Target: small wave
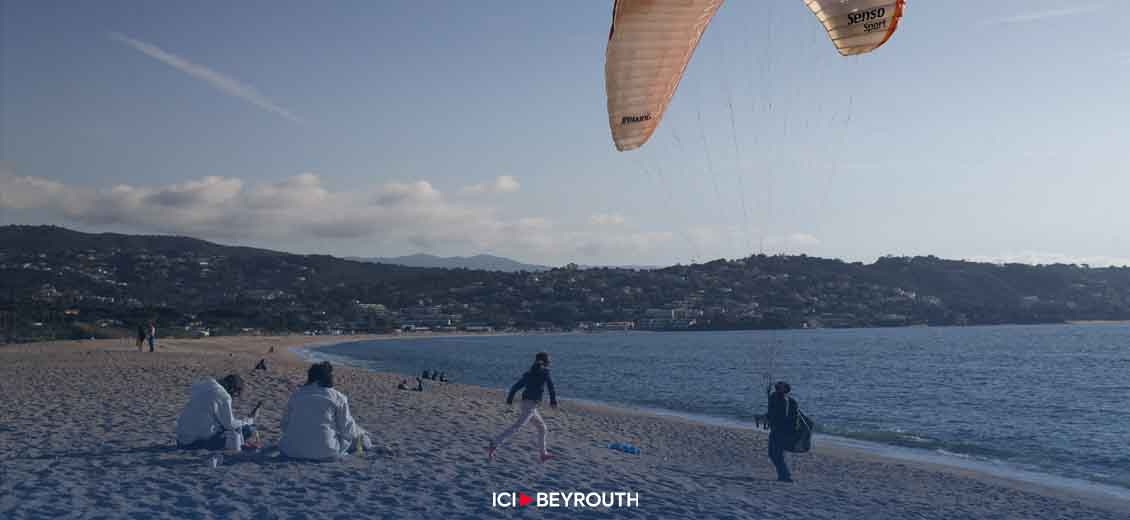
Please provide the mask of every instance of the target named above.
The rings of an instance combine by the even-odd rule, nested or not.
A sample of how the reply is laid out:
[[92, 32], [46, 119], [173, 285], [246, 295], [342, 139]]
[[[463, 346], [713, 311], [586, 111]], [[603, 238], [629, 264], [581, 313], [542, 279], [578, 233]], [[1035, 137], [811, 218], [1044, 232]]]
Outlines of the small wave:
[[897, 430], [884, 430], [862, 431], [828, 429], [821, 433], [858, 440], [901, 447], [929, 450], [942, 454], [959, 456], [965, 458], [975, 458], [983, 460], [996, 460], [1007, 461], [1013, 459], [1015, 454], [1004, 449], [965, 442], [945, 441], [917, 433]]
[[304, 360], [312, 363], [328, 361], [358, 368], [370, 368], [365, 365], [364, 361], [353, 357], [330, 354], [322, 350], [323, 347], [314, 347], [303, 346], [291, 348], [290, 351]]
[[940, 447], [943, 442], [922, 435], [896, 430], [871, 430], [865, 431], [830, 428], [820, 428], [818, 432], [838, 436], [884, 444], [891, 444], [909, 447], [929, 448], [936, 444]]
[[948, 451], [944, 449], [936, 449], [935, 452], [941, 455], [960, 458], [965, 459], [973, 459], [973, 457], [967, 454]]

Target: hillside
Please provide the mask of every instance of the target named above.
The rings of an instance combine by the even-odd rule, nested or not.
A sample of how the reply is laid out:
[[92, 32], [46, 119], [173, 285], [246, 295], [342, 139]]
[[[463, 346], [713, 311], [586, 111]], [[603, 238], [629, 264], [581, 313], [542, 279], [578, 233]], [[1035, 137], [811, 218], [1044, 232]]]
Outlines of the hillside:
[[567, 267], [537, 273], [425, 268], [352, 261], [324, 255], [297, 255], [252, 248], [225, 246], [185, 237], [81, 233], [57, 227], [0, 226], [0, 333], [11, 338], [118, 334], [148, 319], [156, 319], [168, 333], [232, 333], [243, 329], [296, 332], [345, 330], [382, 331], [403, 327], [453, 330], [461, 328], [588, 329], [637, 327], [652, 330], [991, 324], [1130, 319], [1130, 269], [1067, 265], [1001, 265], [939, 259], [935, 257], [884, 257], [871, 264], [800, 256], [762, 256], [651, 270]]

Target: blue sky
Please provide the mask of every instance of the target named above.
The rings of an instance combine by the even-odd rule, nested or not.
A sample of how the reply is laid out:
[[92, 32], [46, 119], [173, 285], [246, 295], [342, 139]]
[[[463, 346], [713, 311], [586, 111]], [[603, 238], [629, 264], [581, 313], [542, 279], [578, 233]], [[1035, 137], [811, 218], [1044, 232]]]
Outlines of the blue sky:
[[57, 223], [85, 230], [191, 234], [202, 238], [300, 252], [364, 255], [495, 253], [548, 264], [662, 264], [783, 251], [867, 261], [886, 254], [1001, 260], [1130, 263], [1129, 175], [1130, 47], [1123, 38], [1130, 16], [1118, 3], [1019, 0], [911, 2], [898, 32], [886, 46], [867, 56], [841, 59], [801, 0], [726, 3], [711, 25], [657, 134], [639, 151], [616, 153], [607, 129], [602, 68], [612, 2], [259, 2], [221, 3], [4, 1], [0, 6], [0, 223]]

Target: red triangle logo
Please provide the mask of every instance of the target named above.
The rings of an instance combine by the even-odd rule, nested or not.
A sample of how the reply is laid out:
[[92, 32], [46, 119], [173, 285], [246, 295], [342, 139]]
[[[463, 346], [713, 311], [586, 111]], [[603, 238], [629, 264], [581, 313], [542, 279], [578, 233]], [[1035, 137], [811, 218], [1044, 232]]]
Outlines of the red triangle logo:
[[518, 502], [520, 507], [525, 506], [533, 502], [534, 499], [522, 492], [519, 492]]

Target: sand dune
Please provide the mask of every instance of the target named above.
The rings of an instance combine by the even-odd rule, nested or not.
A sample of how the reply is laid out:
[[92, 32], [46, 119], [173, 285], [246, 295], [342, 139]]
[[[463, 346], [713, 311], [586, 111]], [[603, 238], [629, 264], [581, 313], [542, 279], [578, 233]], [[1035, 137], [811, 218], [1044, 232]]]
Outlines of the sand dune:
[[[760, 432], [709, 425], [563, 400], [560, 411], [546, 411], [551, 450], [560, 457], [543, 466], [535, 462], [532, 426], [519, 433], [491, 464], [484, 459], [487, 440], [515, 417], [499, 391], [455, 384], [428, 383], [426, 393], [395, 390], [400, 376], [340, 368], [338, 388], [350, 397], [354, 415], [374, 436], [379, 448], [337, 463], [306, 463], [283, 460], [275, 452], [228, 454], [218, 468], [210, 468], [206, 451], [173, 451], [173, 423], [194, 378], [239, 371], [248, 377], [248, 393], [234, 405], [245, 414], [258, 399], [266, 400], [259, 424], [267, 441], [277, 441], [281, 410], [290, 391], [304, 380], [305, 364], [285, 349], [311, 342], [311, 337], [164, 340], [156, 354], [142, 353], [121, 341], [64, 342], [0, 347], [0, 518], [471, 518], [534, 517], [587, 518], [1024, 519], [1126, 519], [1130, 513], [1130, 503], [1045, 489], [968, 472], [890, 460], [848, 451], [823, 448], [814, 454], [792, 458], [797, 484], [777, 484], [765, 455], [765, 437]], [[490, 493], [513, 491], [637, 491], [640, 507], [632, 509], [492, 509]], [[630, 441], [644, 449], [638, 457], [605, 448], [612, 441]], [[271, 371], [249, 370], [260, 357], [268, 357]]]

